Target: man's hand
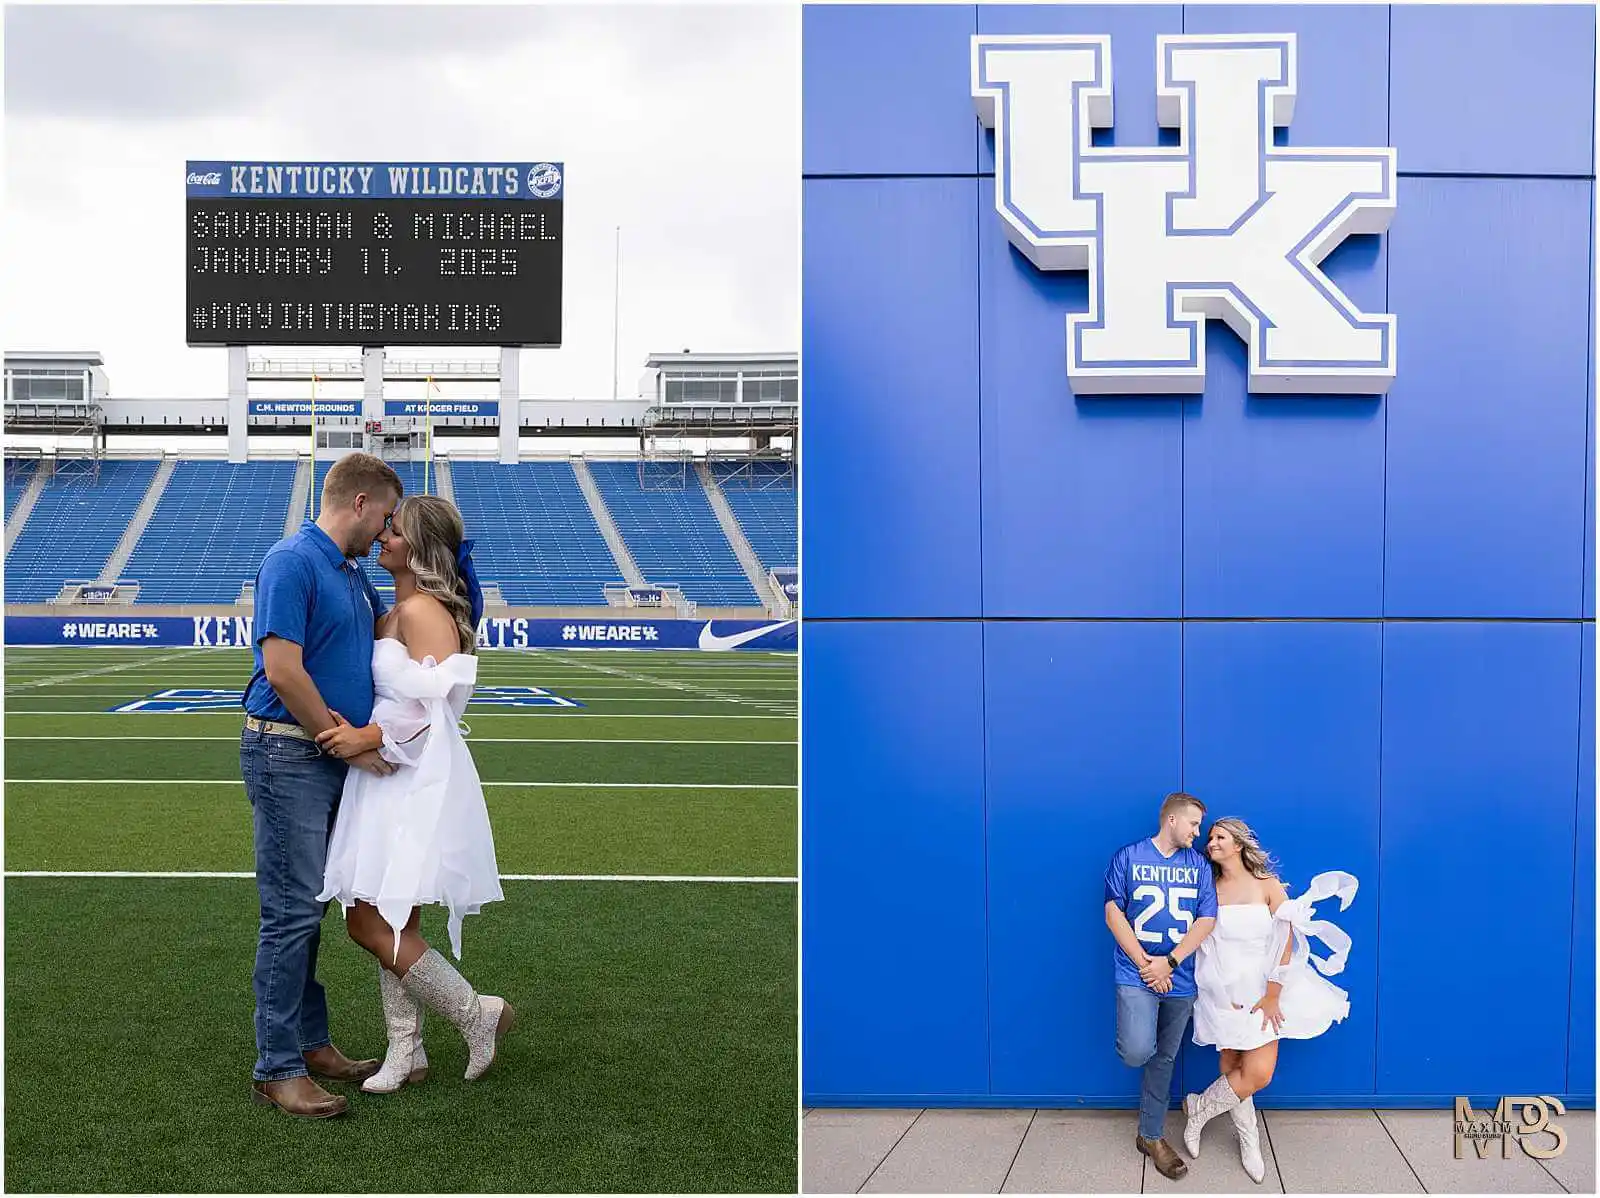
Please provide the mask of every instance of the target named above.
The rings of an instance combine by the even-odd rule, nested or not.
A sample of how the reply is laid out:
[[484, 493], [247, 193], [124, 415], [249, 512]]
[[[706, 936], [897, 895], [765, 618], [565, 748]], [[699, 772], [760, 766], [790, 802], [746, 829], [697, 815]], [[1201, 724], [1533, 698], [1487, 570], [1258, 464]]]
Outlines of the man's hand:
[[1164, 956], [1162, 957], [1147, 957], [1145, 963], [1140, 969], [1140, 976], [1148, 984], [1153, 984], [1157, 982], [1170, 982], [1173, 970]]
[[330, 711], [336, 722], [335, 726], [317, 735], [316, 742], [326, 754], [339, 758], [349, 760], [366, 753], [374, 753], [383, 745], [382, 729], [376, 725], [369, 725], [359, 728], [352, 726], [336, 711]]
[[1270, 1022], [1274, 1034], [1281, 1034], [1281, 1024], [1284, 1018], [1280, 1008], [1278, 996], [1268, 993], [1251, 1008], [1251, 1012], [1261, 1011], [1263, 1015], [1262, 1030], [1265, 1031]]
[[384, 759], [376, 750], [369, 750], [358, 754], [348, 759], [348, 764], [354, 767], [363, 769], [378, 776], [387, 776], [395, 773], [398, 767]]

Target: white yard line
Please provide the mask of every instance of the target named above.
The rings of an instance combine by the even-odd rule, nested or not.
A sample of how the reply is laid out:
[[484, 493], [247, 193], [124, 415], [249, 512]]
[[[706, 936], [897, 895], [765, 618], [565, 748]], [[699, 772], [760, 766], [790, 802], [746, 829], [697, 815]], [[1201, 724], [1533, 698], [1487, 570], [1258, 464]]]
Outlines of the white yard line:
[[166, 661], [182, 660], [207, 651], [203, 649], [190, 649], [138, 661], [101, 667], [64, 675], [54, 675], [44, 678], [6, 686], [4, 694], [9, 695], [19, 691], [57, 685], [64, 682], [121, 672]]
[[[663, 783], [549, 781], [482, 781], [482, 787], [519, 788], [659, 790], [666, 789], [757, 791], [797, 789], [797, 784], [724, 784], [689, 782]], [[85, 786], [105, 785], [126, 786], [226, 786], [241, 787], [245, 784], [239, 779], [187, 779], [31, 778], [10, 776], [6, 778], [7, 785], [62, 785]]]
[[[773, 876], [637, 875], [567, 875], [545, 874], [500, 874], [501, 881], [684, 883], [745, 884], [794, 884], [799, 880], [795, 877]], [[4, 876], [8, 878], [127, 878], [150, 879], [253, 879], [255, 875], [249, 871], [47, 871], [7, 870]]]
[[[153, 681], [130, 688], [127, 681], [91, 682], [60, 686], [60, 694], [89, 695], [109, 693], [117, 694], [147, 687], [160, 690], [202, 689], [235, 691], [243, 688], [232, 686], [212, 686], [201, 680], [162, 680], [158, 682]], [[586, 679], [570, 684], [528, 679], [514, 679], [488, 680], [479, 678], [478, 689], [489, 687], [535, 686], [545, 689], [568, 690], [574, 685], [597, 691], [659, 692], [662, 685], [605, 684]], [[795, 691], [795, 684], [786, 682], [742, 682], [726, 688], [730, 691], [761, 689]], [[748, 696], [753, 699], [763, 696]]]
[[[467, 742], [480, 744], [640, 744], [679, 745], [797, 745], [797, 740], [732, 739], [590, 738], [562, 737], [493, 738], [469, 736]], [[155, 741], [175, 743], [186, 743], [210, 741], [238, 743], [238, 736], [36, 736], [7, 734], [4, 739], [8, 741]]]
[[[752, 698], [733, 697], [713, 689], [658, 678], [592, 662], [573, 663], [595, 672], [661, 687], [688, 692], [693, 695], [712, 696], [708, 699], [686, 699], [669, 701], [694, 702], [713, 701], [753, 706], [768, 711], [778, 710], [789, 715], [787, 708], [778, 708], [765, 701]], [[536, 649], [525, 650], [529, 656], [542, 656], [549, 651]], [[612, 699], [611, 702], [653, 701], [647, 700]], [[582, 695], [572, 695], [568, 697], [582, 700]]]
[[[621, 696], [571, 693], [558, 696], [581, 702], [616, 703], [709, 704], [747, 704], [757, 706], [765, 706], [776, 701], [753, 698], [680, 696], [675, 695]], [[56, 691], [56, 696], [88, 699], [107, 698], [130, 694], [127, 687], [98, 688], [63, 688]], [[500, 705], [491, 699], [481, 700], [475, 698], [469, 701], [469, 705]], [[164, 687], [160, 689], [181, 689]], [[139, 701], [130, 697], [129, 701]]]
[[[531, 716], [570, 716], [576, 718], [603, 720], [632, 719], [761, 720], [796, 718], [792, 712], [780, 715], [736, 713], [718, 714], [671, 713], [596, 713], [575, 708], [522, 708], [516, 711], [474, 711], [472, 719], [501, 718], [521, 719]], [[13, 710], [8, 706], [4, 713], [6, 718], [26, 716], [40, 717], [83, 716], [109, 716], [147, 719], [153, 716], [187, 719], [207, 717], [227, 717], [237, 722], [243, 718], [241, 709], [186, 713], [134, 712], [46, 710]]]

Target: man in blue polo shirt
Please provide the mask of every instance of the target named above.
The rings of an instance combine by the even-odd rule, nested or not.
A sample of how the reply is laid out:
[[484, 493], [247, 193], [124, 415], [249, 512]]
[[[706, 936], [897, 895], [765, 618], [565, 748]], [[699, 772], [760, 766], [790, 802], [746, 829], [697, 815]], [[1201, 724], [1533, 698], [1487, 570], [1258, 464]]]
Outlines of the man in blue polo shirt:
[[1206, 807], [1192, 795], [1180, 792], [1168, 795], [1162, 803], [1158, 834], [1126, 845], [1115, 854], [1104, 878], [1105, 919], [1115, 941], [1113, 966], [1117, 998], [1117, 1049], [1125, 1064], [1143, 1070], [1137, 1147], [1168, 1179], [1182, 1179], [1188, 1166], [1164, 1138], [1174, 1063], [1197, 996], [1193, 956], [1215, 927], [1218, 907], [1210, 859], [1194, 848]]
[[[253, 813], [260, 924], [254, 975], [256, 1044], [253, 1097], [293, 1115], [320, 1118], [344, 1113], [348, 1100], [323, 1089], [308, 1074], [344, 1081], [362, 1080], [379, 1069], [379, 1060], [352, 1061], [331, 1044], [325, 993], [315, 976], [324, 905], [315, 899], [323, 884], [327, 847], [347, 771], [346, 762], [323, 754], [314, 737], [336, 723], [332, 710], [357, 727], [370, 719], [374, 698], [371, 663], [377, 621], [386, 608], [359, 564], [390, 520], [404, 489], [394, 470], [374, 456], [359, 453], [341, 458], [326, 474], [319, 516], [269, 550], [257, 575], [254, 613], [255, 671], [244, 694], [246, 717], [241, 743], [241, 769]], [[388, 774], [395, 768], [374, 752], [349, 760], [351, 766]]]

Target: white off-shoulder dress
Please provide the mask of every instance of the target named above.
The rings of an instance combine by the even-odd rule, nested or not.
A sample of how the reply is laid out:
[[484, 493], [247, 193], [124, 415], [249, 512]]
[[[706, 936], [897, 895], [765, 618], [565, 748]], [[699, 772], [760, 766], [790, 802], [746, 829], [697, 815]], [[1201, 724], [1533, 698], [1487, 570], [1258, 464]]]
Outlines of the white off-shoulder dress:
[[383, 730], [382, 756], [401, 767], [385, 777], [352, 766], [348, 773], [330, 844], [320, 900], [337, 899], [346, 910], [358, 899], [372, 903], [395, 932], [396, 954], [401, 932], [414, 906], [441, 903], [449, 912], [448, 931], [453, 955], [460, 960], [462, 921], [486, 903], [503, 899], [483, 789], [459, 724], [476, 682], [477, 658], [459, 652], [438, 663], [430, 656], [416, 663], [397, 639], [379, 638], [373, 652], [375, 701], [372, 719]]
[[[1311, 1039], [1349, 1015], [1348, 993], [1325, 979], [1343, 970], [1351, 945], [1350, 937], [1333, 923], [1315, 918], [1314, 903], [1338, 895], [1342, 911], [1354, 897], [1359, 882], [1353, 875], [1333, 870], [1315, 877], [1304, 896], [1283, 901], [1273, 913], [1265, 903], [1219, 905], [1217, 925], [1195, 956], [1197, 996], [1193, 1011], [1194, 1042], [1223, 1049], [1248, 1050], [1278, 1039]], [[1281, 970], [1279, 1005], [1283, 1018], [1280, 1032], [1264, 1021], [1262, 1012], [1250, 1010], [1265, 994], [1270, 975], [1277, 969], [1293, 933], [1292, 960]], [[1308, 940], [1320, 938], [1332, 953], [1325, 959], [1310, 954]]]

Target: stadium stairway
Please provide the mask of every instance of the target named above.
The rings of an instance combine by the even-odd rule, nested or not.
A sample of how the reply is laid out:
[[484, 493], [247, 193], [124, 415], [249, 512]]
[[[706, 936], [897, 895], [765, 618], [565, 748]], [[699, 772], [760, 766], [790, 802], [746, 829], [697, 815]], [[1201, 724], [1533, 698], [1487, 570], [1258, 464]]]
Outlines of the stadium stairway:
[[453, 474], [451, 466], [447, 458], [437, 456], [434, 460], [434, 471], [437, 481], [435, 486], [436, 494], [456, 505]]
[[770, 611], [776, 610], [776, 598], [772, 593], [766, 571], [750, 544], [739, 522], [719, 487], [707, 462], [698, 461], [696, 468], [710, 506], [747, 578], [764, 606]]
[[5, 561], [7, 603], [43, 603], [54, 598], [68, 579], [97, 579], [156, 474], [156, 460], [107, 459], [100, 463], [97, 478], [47, 480]]
[[579, 458], [571, 461], [572, 469], [598, 527], [615, 560], [621, 569], [627, 584], [633, 587], [643, 587], [647, 584], [624, 540], [596, 484], [586, 461]]
[[711, 471], [724, 498], [765, 571], [797, 567], [798, 561], [796, 492], [793, 483], [793, 468], [790, 463], [758, 462], [746, 464], [721, 462], [714, 465]]
[[295, 469], [291, 462], [270, 460], [239, 463], [209, 460], [179, 461], [129, 559], [123, 575], [139, 582], [138, 604], [223, 604], [236, 602], [245, 583], [253, 579], [266, 552], [281, 536]]
[[572, 462], [564, 460], [535, 460], [511, 464], [457, 459], [450, 467], [455, 500], [476, 543], [477, 570], [484, 584], [498, 583], [509, 606], [601, 607], [606, 604], [604, 586], [624, 578], [583, 493]]
[[716, 607], [760, 607], [761, 602], [734, 553], [710, 505], [697, 471], [686, 470], [681, 485], [656, 489], [643, 486], [639, 461], [598, 461], [589, 464], [599, 492], [640, 571], [652, 586], [679, 586], [685, 597], [700, 605]]
[[308, 458], [298, 459], [283, 530], [283, 536], [287, 537], [297, 531], [306, 514], [312, 480], [312, 461]]
[[115, 581], [126, 566], [138, 542], [156, 509], [172, 477], [178, 463], [176, 459], [164, 457], [151, 484], [128, 526], [100, 573], [99, 581]]

